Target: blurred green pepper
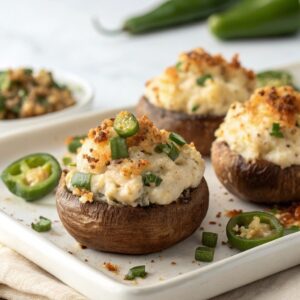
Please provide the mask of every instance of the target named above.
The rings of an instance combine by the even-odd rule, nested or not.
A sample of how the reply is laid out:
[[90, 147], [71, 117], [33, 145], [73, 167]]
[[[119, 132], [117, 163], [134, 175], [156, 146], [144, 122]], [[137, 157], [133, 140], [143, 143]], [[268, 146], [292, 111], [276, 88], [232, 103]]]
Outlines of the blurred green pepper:
[[213, 13], [226, 9], [232, 4], [237, 2], [237, 0], [168, 0], [151, 10], [143, 14], [133, 17], [132, 17], [125, 21], [122, 30], [108, 30], [102, 27], [98, 20], [93, 20], [96, 30], [106, 33], [111, 33], [123, 31], [126, 31], [132, 34], [139, 34], [177, 25], [183, 24], [199, 20], [205, 19]]
[[212, 15], [209, 19], [209, 25], [212, 32], [218, 37], [222, 39], [247, 38], [284, 35], [295, 33], [300, 27], [300, 4], [299, 0], [243, 0], [224, 13]]

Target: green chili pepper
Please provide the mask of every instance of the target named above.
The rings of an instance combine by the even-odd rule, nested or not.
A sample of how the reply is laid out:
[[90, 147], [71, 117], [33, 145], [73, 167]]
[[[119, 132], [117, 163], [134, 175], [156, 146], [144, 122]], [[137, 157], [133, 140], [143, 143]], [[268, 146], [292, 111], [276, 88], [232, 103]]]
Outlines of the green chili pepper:
[[242, 0], [233, 7], [223, 13], [212, 15], [209, 19], [209, 25], [212, 32], [218, 37], [222, 39], [228, 39], [254, 37], [275, 36], [295, 33], [300, 27], [300, 2], [297, 0]]
[[128, 137], [135, 135], [138, 131], [139, 129], [139, 125], [138, 121], [135, 116], [131, 113], [126, 111], [122, 112], [120, 112], [116, 117], [114, 121], [114, 128], [118, 135], [125, 138]]
[[71, 184], [73, 187], [82, 188], [87, 190], [91, 190], [91, 182], [92, 174], [89, 173], [75, 172], [72, 177], [71, 180]]
[[129, 157], [127, 145], [125, 139], [121, 137], [115, 137], [110, 139], [111, 156], [113, 160]]
[[[231, 218], [228, 223], [226, 229], [227, 237], [230, 244], [234, 247], [242, 251], [258, 246], [283, 236], [284, 231], [283, 227], [275, 216], [269, 213], [257, 211], [253, 211], [255, 212], [250, 212], [242, 213]], [[255, 216], [259, 217], [261, 223], [269, 224], [272, 231], [270, 235], [263, 237], [256, 237], [248, 239], [244, 237], [239, 236], [238, 232], [236, 230], [236, 226], [244, 226], [246, 229], [252, 221]]]
[[46, 232], [50, 230], [51, 230], [51, 226], [52, 224], [51, 220], [48, 219], [44, 217], [40, 216], [38, 222], [34, 223], [31, 224], [32, 229], [33, 229], [38, 232]]
[[195, 260], [203, 262], [212, 262], [214, 258], [214, 248], [204, 247], [200, 246], [202, 247], [197, 247], [195, 251]]
[[215, 248], [217, 244], [218, 236], [218, 234], [217, 233], [209, 232], [203, 232], [202, 235], [202, 243], [203, 245], [208, 247]]
[[125, 280], [133, 280], [138, 277], [143, 278], [145, 278], [147, 276], [147, 272], [145, 270], [145, 265], [140, 265], [142, 266], [136, 266], [130, 269], [127, 275], [125, 276]]
[[93, 20], [95, 28], [102, 33], [108, 33], [106, 34], [116, 33], [123, 31], [127, 31], [133, 34], [139, 34], [174, 26], [205, 19], [213, 13], [220, 11], [228, 7], [232, 4], [236, 2], [236, 0], [168, 0], [151, 10], [145, 13], [128, 19], [125, 22], [122, 29], [114, 30], [110, 30], [103, 28], [103, 27], [98, 20]]
[[257, 83], [257, 87], [272, 86], [294, 85], [293, 84], [293, 80], [292, 76], [289, 72], [283, 71], [271, 70], [266, 71], [260, 72], [256, 74]]
[[284, 229], [284, 235], [287, 235], [298, 232], [300, 231], [300, 227], [298, 226], [291, 226], [291, 227]]
[[169, 136], [169, 139], [177, 144], [181, 146], [185, 144], [186, 144], [186, 142], [183, 137], [176, 133], [172, 132], [171, 132]]
[[9, 190], [14, 194], [28, 201], [33, 201], [42, 198], [53, 190], [57, 186], [61, 173], [61, 169], [59, 164], [55, 158], [52, 155], [44, 153], [38, 153], [26, 156], [14, 162], [10, 165], [2, 172], [1, 177], [2, 180]]
[[69, 152], [73, 153], [77, 153], [78, 147], [79, 149], [82, 145], [81, 140], [85, 139], [86, 137], [86, 135], [81, 135], [83, 136], [77, 136], [73, 137], [72, 141], [68, 144], [68, 148]]

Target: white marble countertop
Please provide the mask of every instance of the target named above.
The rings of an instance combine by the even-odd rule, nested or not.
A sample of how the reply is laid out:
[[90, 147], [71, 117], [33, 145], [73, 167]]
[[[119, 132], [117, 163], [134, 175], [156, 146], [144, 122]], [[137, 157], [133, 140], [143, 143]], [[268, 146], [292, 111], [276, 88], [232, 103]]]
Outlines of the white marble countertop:
[[[233, 42], [222, 42], [215, 39], [209, 32], [205, 23], [195, 24], [159, 33], [136, 37], [132, 37], [125, 34], [113, 37], [106, 37], [98, 35], [91, 25], [91, 16], [99, 16], [108, 26], [117, 27], [126, 16], [151, 6], [160, 0], [109, 0], [91, 0], [87, 1], [73, 0], [29, 0], [25, 1], [17, 0], [10, 0], [1, 2], [0, 19], [0, 68], [22, 65], [59, 69], [75, 73], [89, 80], [95, 89], [96, 95], [94, 103], [95, 108], [113, 108], [135, 103], [142, 93], [145, 81], [161, 71], [166, 66], [174, 63], [179, 52], [196, 47], [203, 47], [213, 53], [223, 53], [228, 59], [235, 53], [239, 53], [243, 64], [254, 69], [261, 69], [283, 64], [300, 61], [300, 35], [277, 39], [267, 39]], [[230, 299], [300, 299], [300, 292], [297, 287], [300, 281], [299, 268], [297, 267], [281, 273], [218, 297], [217, 300]]]

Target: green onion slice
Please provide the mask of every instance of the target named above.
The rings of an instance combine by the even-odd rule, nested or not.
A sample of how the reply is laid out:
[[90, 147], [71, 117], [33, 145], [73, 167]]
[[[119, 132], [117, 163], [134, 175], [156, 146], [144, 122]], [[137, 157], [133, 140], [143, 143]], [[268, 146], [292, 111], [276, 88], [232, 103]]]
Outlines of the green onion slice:
[[201, 247], [197, 247], [195, 253], [195, 260], [203, 262], [212, 262], [214, 258], [214, 249], [212, 248], [200, 246]]
[[73, 137], [73, 139], [68, 145], [68, 151], [72, 153], [75, 153], [76, 155], [78, 148], [80, 148], [82, 145], [81, 140], [86, 138], [86, 135], [82, 135], [84, 136], [77, 136]]
[[203, 245], [208, 247], [215, 248], [217, 244], [218, 236], [218, 234], [217, 233], [209, 232], [203, 232], [202, 235], [202, 243]]
[[135, 116], [132, 113], [125, 111], [119, 113], [116, 117], [114, 121], [114, 128], [118, 135], [122, 137], [128, 137], [132, 136], [137, 133], [139, 129], [139, 125], [138, 121]]
[[178, 145], [182, 146], [183, 145], [187, 143], [184, 139], [183, 137], [176, 133], [172, 132], [171, 132], [169, 136], [169, 139], [174, 142]]
[[142, 177], [144, 185], [147, 186], [159, 186], [161, 184], [162, 180], [160, 177], [151, 172], [146, 172]]
[[92, 174], [89, 173], [75, 172], [72, 177], [71, 180], [71, 185], [74, 187], [80, 188], [88, 190], [91, 190], [91, 182]]
[[63, 156], [62, 161], [64, 165], [64, 166], [68, 166], [72, 164], [72, 158], [68, 157], [64, 157]]
[[278, 138], [283, 138], [284, 136], [282, 132], [281, 133], [281, 128], [279, 123], [273, 123], [272, 128], [272, 132], [271, 130], [270, 135]]
[[206, 80], [211, 79], [213, 79], [212, 75], [208, 74], [204, 75], [200, 77], [198, 77], [196, 81], [197, 85], [202, 86], [204, 86], [206, 81]]
[[155, 148], [155, 152], [160, 153], [164, 152], [165, 153], [169, 156], [168, 157], [174, 161], [176, 160], [179, 155], [179, 151], [177, 147], [172, 143], [168, 143], [170, 144], [158, 144]]
[[145, 270], [145, 265], [140, 265], [142, 266], [136, 266], [130, 269], [127, 275], [125, 276], [125, 280], [133, 280], [138, 277], [143, 278], [145, 278], [147, 276], [147, 272]]
[[196, 112], [198, 110], [199, 106], [200, 105], [194, 105], [192, 108], [192, 112]]
[[38, 232], [46, 232], [50, 230], [51, 229], [52, 221], [44, 217], [40, 216], [38, 222], [34, 223], [31, 224], [32, 229]]
[[127, 145], [125, 139], [121, 137], [115, 137], [110, 139], [110, 143], [111, 155], [113, 160], [129, 157]]

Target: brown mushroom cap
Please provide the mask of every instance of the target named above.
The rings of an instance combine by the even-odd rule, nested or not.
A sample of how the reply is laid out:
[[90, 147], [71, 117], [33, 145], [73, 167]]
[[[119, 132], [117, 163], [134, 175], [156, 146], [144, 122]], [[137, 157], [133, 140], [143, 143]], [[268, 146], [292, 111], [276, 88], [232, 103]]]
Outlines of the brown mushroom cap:
[[71, 235], [81, 244], [93, 249], [110, 252], [126, 254], [145, 254], [160, 251], [175, 244], [191, 235], [200, 225], [206, 214], [208, 207], [208, 200], [209, 196], [207, 184], [204, 177], [197, 188], [187, 190], [183, 193], [184, 197], [168, 205], [151, 205], [147, 207], [113, 206], [101, 201], [94, 201], [91, 203], [82, 204], [77, 197], [73, 195], [66, 189], [63, 175], [56, 193], [57, 211], [64, 226]]
[[223, 185], [232, 193], [241, 199], [253, 202], [268, 204], [285, 203], [295, 201], [300, 201], [300, 166], [297, 165], [284, 168], [265, 160], [257, 160], [253, 162], [248, 162], [239, 154], [231, 150], [225, 142], [213, 142], [211, 158], [213, 166], [217, 176]]
[[196, 148], [201, 154], [206, 156], [210, 154], [211, 145], [215, 138], [214, 134], [216, 130], [223, 121], [224, 116], [209, 116], [191, 115], [181, 112], [167, 110], [156, 106], [149, 102], [146, 97], [142, 97], [136, 108], [136, 112], [138, 116], [145, 115], [151, 119], [157, 127], [171, 131], [173, 131], [183, 136], [189, 143], [194, 142]]

